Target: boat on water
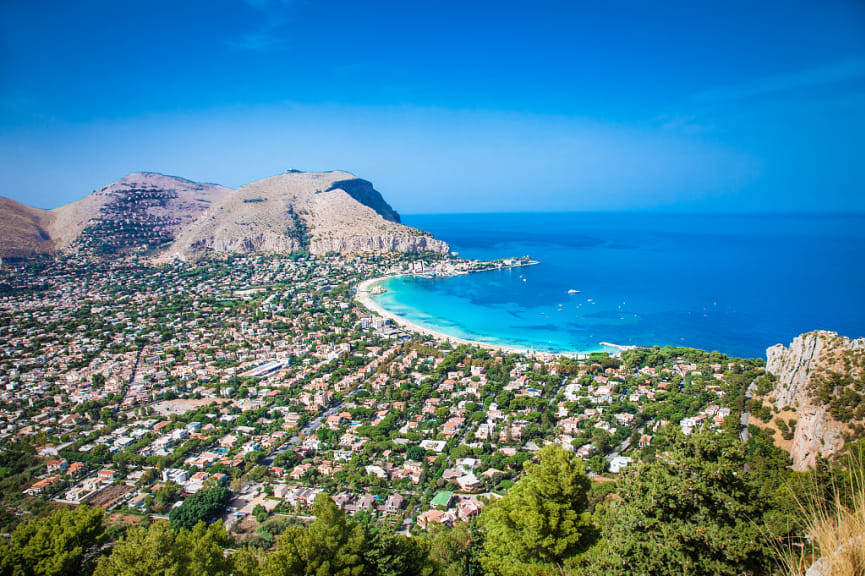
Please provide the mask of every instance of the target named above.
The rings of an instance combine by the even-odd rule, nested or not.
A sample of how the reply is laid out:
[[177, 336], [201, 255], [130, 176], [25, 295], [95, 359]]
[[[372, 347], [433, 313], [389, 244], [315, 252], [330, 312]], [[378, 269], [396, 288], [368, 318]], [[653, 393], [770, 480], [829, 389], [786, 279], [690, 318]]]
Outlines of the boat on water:
[[577, 294], [581, 292], [578, 290], [573, 289], [569, 289], [567, 293], [570, 294]]

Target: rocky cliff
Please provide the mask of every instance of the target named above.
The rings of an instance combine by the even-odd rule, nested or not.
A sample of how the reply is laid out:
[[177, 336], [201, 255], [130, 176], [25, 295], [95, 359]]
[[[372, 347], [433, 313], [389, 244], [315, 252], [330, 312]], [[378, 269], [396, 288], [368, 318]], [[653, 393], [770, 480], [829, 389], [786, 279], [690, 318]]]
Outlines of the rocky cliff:
[[767, 349], [767, 371], [777, 376], [777, 384], [770, 397], [777, 410], [788, 408], [796, 410], [796, 424], [791, 451], [794, 469], [805, 470], [813, 466], [817, 455], [830, 457], [842, 448], [847, 437], [861, 434], [861, 424], [865, 415], [865, 391], [862, 378], [865, 373], [865, 337], [855, 340], [839, 336], [833, 332], [817, 331], [797, 336], [788, 347], [779, 344]]

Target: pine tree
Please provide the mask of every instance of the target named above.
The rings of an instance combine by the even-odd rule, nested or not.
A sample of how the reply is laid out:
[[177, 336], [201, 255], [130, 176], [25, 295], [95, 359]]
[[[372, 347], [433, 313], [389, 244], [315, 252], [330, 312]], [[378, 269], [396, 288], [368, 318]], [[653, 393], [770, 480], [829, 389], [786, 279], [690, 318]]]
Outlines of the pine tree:
[[553, 574], [564, 561], [582, 551], [590, 544], [594, 532], [587, 510], [590, 483], [585, 474], [584, 463], [560, 447], [550, 445], [539, 451], [539, 464], [526, 462], [526, 474], [510, 491], [508, 495], [489, 507], [482, 516], [486, 532], [482, 562], [484, 569], [503, 576], [514, 576], [532, 574]]

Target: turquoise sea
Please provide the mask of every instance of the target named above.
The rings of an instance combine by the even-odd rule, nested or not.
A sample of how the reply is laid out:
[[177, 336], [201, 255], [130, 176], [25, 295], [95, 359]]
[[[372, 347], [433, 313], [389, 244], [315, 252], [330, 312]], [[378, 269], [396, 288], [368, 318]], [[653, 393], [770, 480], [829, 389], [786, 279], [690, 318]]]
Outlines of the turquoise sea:
[[484, 259], [529, 255], [540, 265], [439, 279], [404, 277], [385, 281], [386, 292], [375, 299], [385, 308], [416, 323], [450, 335], [502, 345], [557, 352], [601, 350], [600, 341], [624, 345], [682, 345], [747, 357], [764, 356], [767, 346], [789, 342], [798, 334], [817, 329], [831, 330], [850, 337], [865, 336], [865, 215], [734, 215], [598, 213], [509, 213], [497, 214], [416, 215], [403, 217], [404, 223], [432, 232], [464, 257]]

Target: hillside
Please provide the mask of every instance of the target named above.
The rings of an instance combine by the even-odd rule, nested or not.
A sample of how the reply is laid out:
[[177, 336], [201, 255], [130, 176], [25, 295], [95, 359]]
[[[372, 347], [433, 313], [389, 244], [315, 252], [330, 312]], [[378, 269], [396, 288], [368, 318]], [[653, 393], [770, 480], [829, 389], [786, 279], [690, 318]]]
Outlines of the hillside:
[[398, 214], [368, 182], [346, 172], [307, 173], [293, 171], [252, 183], [237, 190], [155, 173], [133, 173], [92, 193], [81, 200], [52, 210], [34, 209], [8, 199], [0, 199], [0, 257], [27, 257], [59, 251], [84, 251], [97, 255], [121, 254], [144, 249], [167, 257], [196, 258], [208, 253], [291, 252], [304, 249], [319, 255], [328, 252], [423, 251], [448, 252], [448, 246], [425, 233], [402, 225]]
[[154, 173], [133, 173], [95, 192], [82, 200], [57, 209], [53, 236], [56, 240], [58, 248], [62, 249], [74, 246], [93, 249], [97, 253], [120, 253], [139, 248], [156, 248], [172, 241], [183, 228], [189, 225], [212, 204], [230, 193], [231, 189], [217, 185], [197, 183], [181, 178]]
[[0, 257], [26, 257], [58, 251], [85, 249], [98, 254], [121, 253], [140, 248], [154, 248], [172, 240], [178, 231], [192, 222], [209, 206], [229, 193], [231, 189], [216, 185], [197, 183], [181, 178], [154, 173], [133, 173], [92, 193], [81, 200], [50, 210], [34, 209], [8, 199], [0, 198]]
[[53, 244], [49, 231], [53, 219], [51, 212], [30, 207], [6, 198], [0, 198], [0, 257], [7, 258], [24, 258], [53, 251]]

